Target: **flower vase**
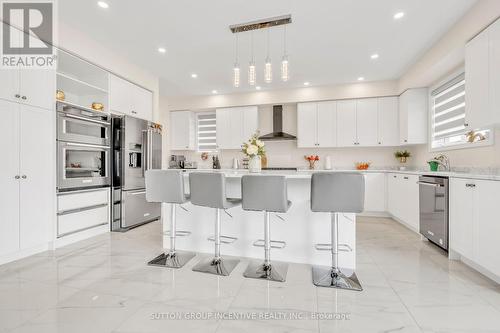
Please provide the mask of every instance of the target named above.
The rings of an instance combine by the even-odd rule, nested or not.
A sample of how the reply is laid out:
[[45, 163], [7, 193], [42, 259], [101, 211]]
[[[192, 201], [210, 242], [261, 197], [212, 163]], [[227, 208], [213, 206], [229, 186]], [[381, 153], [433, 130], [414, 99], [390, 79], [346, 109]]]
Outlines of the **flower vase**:
[[309, 168], [310, 170], [314, 170], [315, 168], [315, 166], [316, 160], [311, 160], [307, 161], [309, 162]]
[[260, 156], [256, 155], [250, 157], [248, 165], [249, 172], [252, 173], [257, 173], [261, 172], [261, 160]]

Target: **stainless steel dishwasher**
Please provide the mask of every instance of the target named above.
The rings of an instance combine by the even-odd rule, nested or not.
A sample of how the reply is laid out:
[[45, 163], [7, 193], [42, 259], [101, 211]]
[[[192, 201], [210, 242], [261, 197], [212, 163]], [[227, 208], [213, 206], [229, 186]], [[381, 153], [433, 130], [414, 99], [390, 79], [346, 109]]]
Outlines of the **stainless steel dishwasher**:
[[430, 241], [445, 250], [448, 251], [448, 213], [449, 181], [447, 177], [429, 176], [420, 176], [419, 180], [420, 224], [420, 233]]

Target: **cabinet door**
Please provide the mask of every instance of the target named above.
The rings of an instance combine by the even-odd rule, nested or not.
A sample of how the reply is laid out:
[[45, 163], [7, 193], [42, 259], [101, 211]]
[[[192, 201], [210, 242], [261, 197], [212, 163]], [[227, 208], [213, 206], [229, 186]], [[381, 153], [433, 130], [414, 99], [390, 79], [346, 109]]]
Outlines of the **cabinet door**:
[[466, 44], [465, 50], [465, 69], [466, 91], [466, 122], [471, 129], [481, 128], [485, 125], [489, 125], [491, 120], [489, 112], [489, 84], [488, 79], [490, 75], [489, 62], [489, 29], [487, 29]]
[[29, 248], [49, 242], [49, 229], [55, 215], [54, 207], [55, 189], [55, 182], [53, 178], [55, 167], [54, 140], [53, 136], [54, 130], [54, 124], [53, 113], [49, 113], [42, 109], [29, 106], [21, 106], [20, 115], [21, 132], [20, 141], [20, 171], [21, 175], [20, 186], [20, 245], [21, 249]]
[[397, 97], [384, 97], [378, 99], [378, 144], [382, 146], [399, 146], [399, 122], [398, 99]]
[[397, 217], [400, 215], [398, 210], [400, 206], [399, 203], [400, 196], [399, 189], [398, 174], [388, 174], [387, 177], [387, 205], [389, 214]]
[[[500, 20], [498, 20], [490, 26], [489, 31], [490, 54], [489, 57], [489, 97], [490, 98], [488, 112], [490, 119], [488, 119], [496, 125], [500, 124], [500, 112], [497, 111], [500, 109], [500, 41]], [[487, 124], [480, 124], [484, 127], [487, 127]]]
[[378, 100], [375, 98], [369, 98], [357, 100], [356, 115], [357, 141], [359, 146], [373, 146], [378, 145]]
[[131, 84], [127, 81], [113, 75], [109, 75], [109, 96], [110, 110], [118, 112], [123, 114], [136, 116], [132, 113], [133, 97], [133, 93], [130, 87]]
[[465, 179], [450, 178], [449, 197], [449, 248], [472, 260], [473, 258], [473, 231], [474, 219], [473, 208], [474, 188], [469, 185], [475, 182]]
[[174, 111], [170, 112], [170, 116], [171, 150], [190, 150], [194, 149], [194, 121], [193, 117], [192, 112], [188, 111]]
[[132, 86], [134, 92], [133, 97], [133, 101], [132, 110], [137, 112], [136, 116], [143, 119], [151, 121], [153, 120], [153, 97], [151, 92], [147, 90], [137, 86]]
[[405, 91], [399, 98], [399, 127], [400, 135], [399, 133], [400, 143], [401, 145], [405, 145], [408, 144], [408, 106], [409, 100], [408, 91]]
[[399, 203], [403, 203], [402, 209], [400, 217], [402, 221], [406, 223], [409, 227], [415, 231], [419, 232], [419, 222], [420, 218], [419, 205], [419, 193], [418, 176], [414, 175], [401, 175], [400, 178], [402, 191], [401, 192], [401, 196], [402, 200]]
[[318, 118], [317, 113], [318, 103], [299, 103], [297, 107], [297, 146], [303, 148], [307, 148], [316, 147], [318, 143], [317, 130], [318, 123], [317, 118]]
[[216, 128], [217, 132], [216, 135], [217, 149], [227, 149], [230, 145], [231, 136], [230, 119], [230, 108], [225, 108], [221, 109], [216, 109]]
[[329, 101], [327, 102], [321, 102], [317, 103], [317, 143], [319, 147], [337, 147], [337, 102], [333, 101]]
[[337, 101], [337, 143], [339, 147], [353, 146], [357, 146], [356, 123], [356, 100], [346, 100], [342, 101]]
[[243, 113], [242, 109], [238, 108], [231, 108], [229, 112], [229, 141], [227, 144], [227, 149], [240, 149], [242, 143], [251, 137], [243, 138]]
[[19, 91], [21, 96], [20, 101], [25, 104], [50, 110], [54, 109], [55, 80], [55, 71], [51, 69], [20, 69], [20, 87]]
[[236, 148], [240, 148], [242, 143], [249, 139], [253, 135], [257, 133], [258, 129], [258, 108], [255, 106], [251, 106], [249, 107], [241, 108], [242, 116], [242, 120], [241, 124], [242, 130], [242, 134]]
[[386, 178], [384, 173], [367, 173], [364, 175], [365, 179], [365, 195], [364, 212], [386, 212]]
[[[0, 98], [12, 101], [19, 102], [21, 96], [19, 90], [19, 69], [0, 69]], [[21, 33], [16, 29], [8, 29], [13, 34], [12, 38], [19, 40]], [[6, 31], [5, 23], [1, 22], [2, 26], [2, 31]]]
[[4, 144], [2, 164], [0, 162], [0, 186], [3, 194], [0, 203], [0, 256], [9, 254], [19, 250], [19, 179], [15, 179], [19, 174], [19, 105], [15, 103], [2, 100], [0, 100], [0, 116], [2, 120], [0, 123], [0, 139]]
[[498, 206], [500, 195], [500, 182], [480, 180], [474, 182], [476, 186], [474, 189], [474, 204], [473, 249], [474, 261], [495, 275], [500, 277], [500, 262], [499, 258], [500, 250], [500, 225], [498, 217]]

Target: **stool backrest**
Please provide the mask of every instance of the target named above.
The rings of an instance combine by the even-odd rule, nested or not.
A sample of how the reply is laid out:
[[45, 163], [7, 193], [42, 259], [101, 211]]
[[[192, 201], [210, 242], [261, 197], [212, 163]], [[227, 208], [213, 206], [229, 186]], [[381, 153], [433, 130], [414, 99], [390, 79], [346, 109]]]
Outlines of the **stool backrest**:
[[265, 175], [244, 175], [241, 180], [242, 192], [242, 208], [245, 210], [267, 211], [274, 212], [286, 212], [288, 209], [287, 184], [285, 176]]
[[184, 191], [184, 181], [182, 172], [178, 170], [159, 170], [156, 169], [152, 170], [147, 170], [145, 174], [146, 196], [146, 200], [149, 202], [157, 202], [181, 204], [187, 201]]
[[191, 203], [195, 205], [221, 209], [225, 208], [227, 199], [226, 196], [226, 181], [224, 173], [204, 172], [193, 172], [189, 174], [190, 196]]
[[364, 207], [364, 200], [365, 184], [364, 175], [354, 172], [319, 172], [312, 175], [311, 184], [311, 210], [317, 212], [359, 213], [363, 211]]

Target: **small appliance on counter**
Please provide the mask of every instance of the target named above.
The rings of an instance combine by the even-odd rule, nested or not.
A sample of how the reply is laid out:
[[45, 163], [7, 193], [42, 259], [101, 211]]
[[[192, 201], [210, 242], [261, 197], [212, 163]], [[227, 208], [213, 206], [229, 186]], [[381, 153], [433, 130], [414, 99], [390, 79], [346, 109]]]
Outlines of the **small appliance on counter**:
[[182, 168], [182, 166], [184, 163], [186, 159], [184, 155], [171, 155], [169, 163], [169, 168], [173, 169], [177, 169]]
[[221, 169], [221, 166], [220, 161], [218, 156], [213, 156], [212, 159], [212, 168], [215, 169]]

